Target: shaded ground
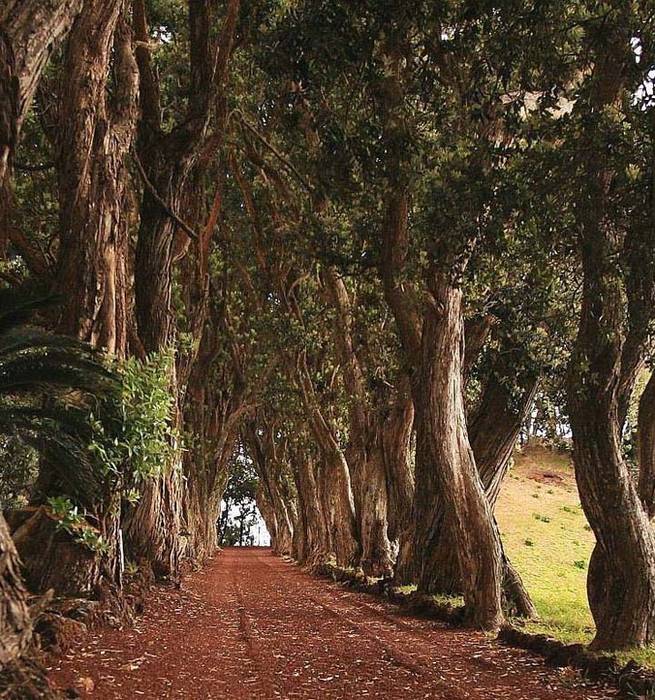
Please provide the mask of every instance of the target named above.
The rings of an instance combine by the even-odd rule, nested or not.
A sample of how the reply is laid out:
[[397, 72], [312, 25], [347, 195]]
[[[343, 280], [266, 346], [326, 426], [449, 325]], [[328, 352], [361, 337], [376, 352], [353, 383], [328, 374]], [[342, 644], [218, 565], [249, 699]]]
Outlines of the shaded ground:
[[50, 678], [60, 687], [76, 686], [83, 696], [100, 699], [171, 698], [190, 700], [294, 698], [313, 699], [395, 698], [539, 700], [597, 700], [614, 697], [610, 691], [582, 686], [572, 672], [551, 670], [528, 653], [503, 647], [480, 634], [448, 628], [440, 624], [401, 616], [393, 606], [309, 576], [295, 566], [272, 556], [267, 549], [224, 550], [208, 567], [185, 580], [183, 590], [159, 590], [135, 629], [105, 630], [94, 635], [54, 666]]

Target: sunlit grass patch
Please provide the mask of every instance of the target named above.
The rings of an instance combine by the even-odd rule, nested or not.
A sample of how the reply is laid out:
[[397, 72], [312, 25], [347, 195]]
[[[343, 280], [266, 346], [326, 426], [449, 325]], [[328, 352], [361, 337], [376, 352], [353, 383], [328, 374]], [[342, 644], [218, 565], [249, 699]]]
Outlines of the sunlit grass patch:
[[[532, 448], [526, 454], [518, 455], [511, 473], [512, 478], [505, 481], [496, 510], [506, 552], [521, 575], [539, 613], [540, 622], [526, 624], [528, 631], [545, 633], [567, 642], [589, 642], [593, 635], [593, 622], [586, 599], [586, 583], [587, 567], [594, 541], [579, 503], [571, 466], [566, 455], [554, 453], [544, 449]], [[538, 501], [531, 499], [538, 491]]]

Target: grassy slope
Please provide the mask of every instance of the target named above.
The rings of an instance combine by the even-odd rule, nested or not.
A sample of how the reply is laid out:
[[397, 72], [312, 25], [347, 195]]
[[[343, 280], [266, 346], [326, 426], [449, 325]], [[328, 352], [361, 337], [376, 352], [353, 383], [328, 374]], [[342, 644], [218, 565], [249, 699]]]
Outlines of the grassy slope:
[[[586, 579], [588, 562], [593, 547], [594, 537], [588, 526], [580, 505], [570, 461], [567, 455], [557, 454], [539, 447], [530, 447], [523, 453], [515, 454], [515, 463], [504, 485], [497, 505], [496, 514], [507, 553], [522, 576], [540, 615], [540, 621], [525, 625], [532, 632], [542, 632], [566, 642], [589, 642], [593, 636], [593, 622], [586, 599]], [[655, 668], [655, 648], [627, 652], [618, 656], [624, 661], [632, 658], [645, 665]]]
[[497, 506], [496, 512], [507, 553], [522, 576], [541, 617], [538, 629], [566, 641], [589, 641], [593, 633], [593, 623], [586, 600], [585, 583], [588, 563], [594, 540], [581, 509], [571, 466], [568, 457], [537, 447], [533, 447], [515, 456], [515, 463], [503, 486]]

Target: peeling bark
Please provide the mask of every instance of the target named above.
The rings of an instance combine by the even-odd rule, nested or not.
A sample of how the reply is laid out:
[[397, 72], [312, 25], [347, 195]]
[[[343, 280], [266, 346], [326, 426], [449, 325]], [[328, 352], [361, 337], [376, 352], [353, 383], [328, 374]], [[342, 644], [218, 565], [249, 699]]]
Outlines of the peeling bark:
[[353, 317], [350, 298], [343, 280], [332, 266], [324, 271], [323, 276], [328, 295], [336, 312], [335, 341], [339, 357], [344, 367], [344, 380], [348, 391], [351, 395], [349, 443], [346, 454], [353, 487], [355, 512], [362, 551], [360, 564], [365, 574], [372, 576], [390, 576], [393, 569], [393, 559], [387, 524], [388, 500], [381, 424], [384, 419], [381, 408], [376, 405], [366, 389], [362, 364], [353, 342]]
[[[605, 39], [596, 49], [595, 62], [584, 106], [588, 109], [581, 137], [582, 158], [588, 174], [584, 200], [576, 210], [583, 270], [582, 307], [578, 334], [568, 373], [568, 399], [574, 448], [573, 457], [582, 506], [597, 541], [590, 563], [587, 584], [590, 607], [597, 628], [592, 647], [599, 649], [618, 649], [648, 644], [655, 639], [655, 535], [649, 518], [650, 504], [643, 503], [622, 455], [621, 432], [626, 376], [631, 376], [635, 364], [624, 302], [625, 282], [623, 271], [617, 261], [627, 233], [612, 220], [610, 196], [615, 175], [607, 150], [602, 126], [605, 111], [619, 105], [625, 97], [626, 66], [632, 61], [626, 18], [627, 4], [623, 2], [607, 27]], [[649, 255], [652, 280], [652, 220], [643, 231], [650, 242], [642, 251]]]
[[[124, 212], [126, 192], [129, 176], [126, 159], [135, 136], [137, 117], [138, 73], [133, 51], [131, 30], [123, 14], [126, 4], [124, 0], [93, 0], [85, 5], [70, 34], [63, 71], [62, 99], [60, 109], [58, 170], [60, 201], [60, 244], [56, 287], [66, 301], [60, 331], [79, 337], [122, 358], [127, 352], [127, 317], [129, 307], [127, 281], [130, 274], [126, 267], [129, 257], [127, 223]], [[111, 98], [108, 93], [112, 69], [114, 75]]]

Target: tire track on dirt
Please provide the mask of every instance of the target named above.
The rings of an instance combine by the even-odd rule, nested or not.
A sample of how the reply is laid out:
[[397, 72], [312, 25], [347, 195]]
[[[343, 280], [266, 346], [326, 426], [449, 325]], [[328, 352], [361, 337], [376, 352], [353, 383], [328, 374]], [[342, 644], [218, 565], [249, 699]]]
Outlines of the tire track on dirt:
[[[413, 656], [390, 644], [361, 624], [357, 623], [349, 617], [347, 608], [343, 609], [336, 608], [303, 590], [300, 594], [327, 612], [326, 613], [376, 644], [387, 656], [394, 665], [404, 668], [417, 676], [429, 676], [430, 683], [440, 690], [448, 693], [449, 700], [467, 700], [464, 696], [450, 685], [434, 677], [434, 670], [426, 659], [415, 660]], [[268, 568], [279, 573], [280, 570], [259, 556], [259, 561]], [[395, 623], [391, 616], [377, 613], [382, 617], [386, 618]], [[296, 580], [292, 578], [296, 590], [301, 589]], [[282, 569], [283, 575], [288, 573]], [[372, 606], [364, 606], [373, 610]], [[404, 626], [409, 628], [409, 624]]]
[[238, 582], [236, 572], [232, 570], [232, 583], [238, 603], [237, 609], [239, 616], [239, 627], [242, 638], [246, 646], [247, 652], [259, 674], [259, 680], [258, 684], [261, 692], [261, 697], [266, 697], [281, 696], [281, 691], [270, 676], [262, 661], [263, 657], [260, 647], [256, 644], [252, 629], [252, 625], [247, 610], [246, 602], [243, 594]]
[[[392, 604], [380, 601], [379, 606], [360, 600], [362, 594], [339, 586], [335, 582], [322, 586], [322, 580], [307, 575], [293, 564], [279, 559], [272, 563], [260, 557], [261, 562], [287, 579], [300, 595], [304, 595], [363, 634], [408, 663], [402, 663], [415, 671], [420, 668], [427, 674], [432, 685], [447, 693], [448, 699], [467, 698], [510, 697], [516, 692], [516, 675], [506, 663], [511, 660], [520, 672], [521, 668], [530, 669], [533, 682], [540, 674], [544, 679], [544, 686], [558, 678], [559, 672], [546, 667], [541, 659], [519, 650], [508, 649], [479, 633], [447, 627], [444, 623], [416, 618], [410, 623], [397, 617], [393, 610], [384, 610]], [[573, 697], [568, 689], [559, 697], [532, 683], [534, 690], [524, 689], [527, 694], [518, 696], [533, 700], [540, 697], [560, 698]], [[370, 630], [371, 616], [379, 620], [387, 634], [401, 633], [402, 639], [388, 642]], [[492, 673], [498, 695], [477, 694], [478, 679], [482, 681]], [[603, 700], [615, 697], [615, 691], [597, 688], [585, 688], [588, 699]], [[397, 648], [399, 643], [413, 650], [411, 656]], [[318, 597], [311, 594], [310, 589], [318, 592]], [[339, 604], [332, 602], [336, 596]], [[459, 688], [465, 688], [463, 695]]]
[[52, 680], [63, 689], [83, 679], [93, 689], [80, 694], [92, 700], [312, 700], [607, 700], [614, 696], [597, 687], [589, 688], [546, 667], [541, 660], [501, 646], [474, 632], [447, 628], [434, 621], [399, 619], [388, 602], [362, 600], [363, 595], [303, 573], [298, 567], [256, 550], [224, 550], [206, 568], [187, 577], [181, 590], [156, 588], [134, 629], [93, 631], [82, 644], [54, 664]]

